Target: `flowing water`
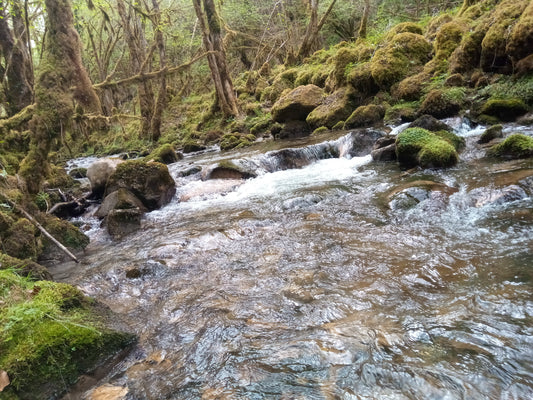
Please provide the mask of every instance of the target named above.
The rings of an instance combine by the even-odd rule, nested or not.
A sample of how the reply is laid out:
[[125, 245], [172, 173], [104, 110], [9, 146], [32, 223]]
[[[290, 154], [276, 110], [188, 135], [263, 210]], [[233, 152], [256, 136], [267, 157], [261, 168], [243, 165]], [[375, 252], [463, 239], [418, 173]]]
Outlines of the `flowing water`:
[[138, 347], [97, 384], [125, 388], [130, 399], [533, 399], [533, 161], [488, 161], [474, 142], [481, 131], [458, 127], [468, 144], [457, 167], [443, 171], [401, 171], [395, 163], [381, 164], [371, 162], [370, 156], [343, 157], [345, 137], [320, 144], [298, 143], [309, 165], [296, 169], [283, 169], [276, 152], [266, 153], [252, 149], [230, 154], [242, 165], [253, 166], [259, 177], [245, 181], [201, 181], [198, 174], [182, 177], [180, 171], [216, 162], [230, 153], [210, 152], [190, 156], [169, 167], [179, 186], [174, 202], [144, 217], [140, 231], [114, 243], [93, 219], [93, 228], [88, 232], [92, 240], [79, 266], [68, 262], [51, 269], [56, 279], [73, 283], [121, 315], [131, 330], [139, 336]]

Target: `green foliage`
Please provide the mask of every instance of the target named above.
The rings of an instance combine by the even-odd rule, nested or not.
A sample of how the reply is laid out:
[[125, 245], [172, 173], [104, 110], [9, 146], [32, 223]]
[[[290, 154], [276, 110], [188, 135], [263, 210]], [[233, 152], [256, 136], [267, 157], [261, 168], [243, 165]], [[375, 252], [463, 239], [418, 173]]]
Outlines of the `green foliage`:
[[7, 392], [28, 399], [44, 399], [51, 395], [41, 388], [47, 387], [50, 391], [64, 390], [65, 385], [72, 383], [82, 373], [93, 366], [96, 361], [111, 354], [131, 341], [131, 336], [111, 331], [103, 326], [102, 320], [95, 315], [91, 308], [91, 302], [82, 295], [80, 291], [69, 285], [45, 281], [34, 282], [15, 274], [10, 270], [0, 270], [0, 300], [4, 305], [0, 310], [0, 364], [10, 377], [11, 385], [6, 388]]

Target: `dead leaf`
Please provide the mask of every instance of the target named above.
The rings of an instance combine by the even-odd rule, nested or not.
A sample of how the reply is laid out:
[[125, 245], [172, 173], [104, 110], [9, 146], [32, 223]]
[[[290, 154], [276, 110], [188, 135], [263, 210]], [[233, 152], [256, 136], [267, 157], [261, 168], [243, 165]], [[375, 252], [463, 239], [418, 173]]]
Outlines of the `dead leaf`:
[[10, 383], [10, 381], [7, 372], [3, 370], [0, 370], [0, 392], [2, 392], [4, 388], [8, 386]]

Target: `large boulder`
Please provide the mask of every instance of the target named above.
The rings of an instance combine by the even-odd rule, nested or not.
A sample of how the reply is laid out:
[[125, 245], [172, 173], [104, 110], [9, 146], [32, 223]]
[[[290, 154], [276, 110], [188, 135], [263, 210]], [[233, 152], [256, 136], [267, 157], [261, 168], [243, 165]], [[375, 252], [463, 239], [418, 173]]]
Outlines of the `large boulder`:
[[141, 220], [143, 213], [141, 210], [132, 208], [133, 209], [114, 209], [110, 211], [105, 220], [108, 232], [114, 239], [118, 239], [136, 231], [141, 227]]
[[340, 154], [343, 156], [348, 155], [352, 157], [358, 157], [365, 156], [370, 154], [377, 140], [381, 138], [385, 135], [382, 131], [371, 129], [364, 129], [351, 132], [347, 137], [347, 140], [350, 145], [347, 154]]
[[350, 114], [352, 110], [352, 105], [350, 99], [350, 91], [345, 88], [341, 88], [332, 94], [326, 97], [323, 102], [308, 115], [306, 121], [312, 129], [315, 129], [322, 126], [327, 127], [331, 129], [336, 124], [341, 121], [344, 121]]
[[461, 105], [453, 98], [449, 96], [445, 91], [438, 89], [433, 89], [427, 94], [422, 103], [419, 110], [420, 114], [427, 114], [437, 118], [445, 118], [454, 116], [461, 110]]
[[91, 189], [93, 193], [96, 197], [101, 197], [104, 193], [107, 182], [109, 178], [115, 171], [118, 165], [124, 161], [120, 159], [104, 159], [95, 162], [88, 167], [87, 172], [87, 177], [91, 184]]
[[119, 189], [107, 195], [97, 211], [96, 210], [95, 216], [99, 218], [105, 218], [112, 210], [121, 209], [137, 209], [143, 213], [148, 211], [142, 202], [131, 192], [127, 189], [123, 188], [119, 188]]
[[348, 129], [364, 127], [368, 127], [376, 124], [382, 121], [385, 115], [385, 110], [383, 106], [379, 105], [369, 104], [371, 105], [361, 106], [354, 110], [353, 113], [349, 116], [344, 125], [344, 129]]
[[514, 60], [518, 60], [522, 59], [530, 54], [533, 47], [533, 2], [529, 2], [529, 4], [524, 10], [517, 23], [513, 26], [510, 37], [508, 40], [506, 47], [506, 53], [510, 55]]
[[446, 135], [439, 136], [440, 132], [434, 133], [421, 128], [409, 128], [399, 134], [396, 140], [396, 152], [399, 163], [403, 166], [410, 167], [418, 165], [424, 168], [436, 168], [449, 167], [455, 165], [458, 161], [458, 155], [456, 149], [449, 139], [454, 134], [444, 131], [441, 132]]
[[502, 121], [508, 122], [513, 121], [518, 117], [528, 112], [528, 106], [519, 98], [509, 98], [507, 99], [489, 99], [481, 108], [480, 112], [482, 115], [486, 115], [495, 117]]
[[119, 164], [113, 174], [109, 177], [106, 188], [105, 194], [108, 195], [121, 188], [125, 188], [134, 194], [144, 205], [149, 210], [157, 209], [170, 202], [176, 191], [175, 183], [173, 179], [170, 175], [166, 165], [155, 162], [146, 162], [138, 160], [132, 160]]
[[321, 104], [323, 100], [324, 94], [323, 90], [317, 86], [310, 84], [311, 85], [300, 86], [292, 90], [288, 93], [280, 98], [272, 107], [272, 117], [275, 122], [285, 122], [295, 120], [304, 121], [311, 111], [313, 110]]

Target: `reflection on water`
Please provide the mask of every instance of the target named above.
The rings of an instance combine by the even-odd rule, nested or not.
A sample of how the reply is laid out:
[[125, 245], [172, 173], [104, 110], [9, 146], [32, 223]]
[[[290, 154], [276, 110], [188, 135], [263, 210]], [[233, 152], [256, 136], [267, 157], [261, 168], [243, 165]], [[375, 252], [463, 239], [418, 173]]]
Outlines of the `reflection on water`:
[[[170, 167], [181, 187], [176, 198], [190, 194], [183, 203], [177, 201], [145, 217], [142, 232], [113, 243], [100, 228], [90, 231], [93, 240], [80, 267], [68, 262], [52, 270], [57, 278], [74, 283], [124, 317], [140, 338], [139, 348], [105, 379], [112, 385], [127, 387], [129, 399], [533, 399], [533, 296], [532, 162], [528, 161], [496, 164], [479, 159], [472, 147], [457, 168], [445, 171], [421, 171], [406, 176], [393, 164], [373, 164], [368, 157], [322, 160], [304, 168], [263, 174], [257, 178], [229, 186], [214, 182], [199, 182], [196, 177], [178, 178], [178, 171], [193, 163], [212, 162], [216, 155], [187, 159]], [[412, 182], [438, 182], [429, 190]], [[138, 269], [137, 278], [126, 278], [126, 271]]]

